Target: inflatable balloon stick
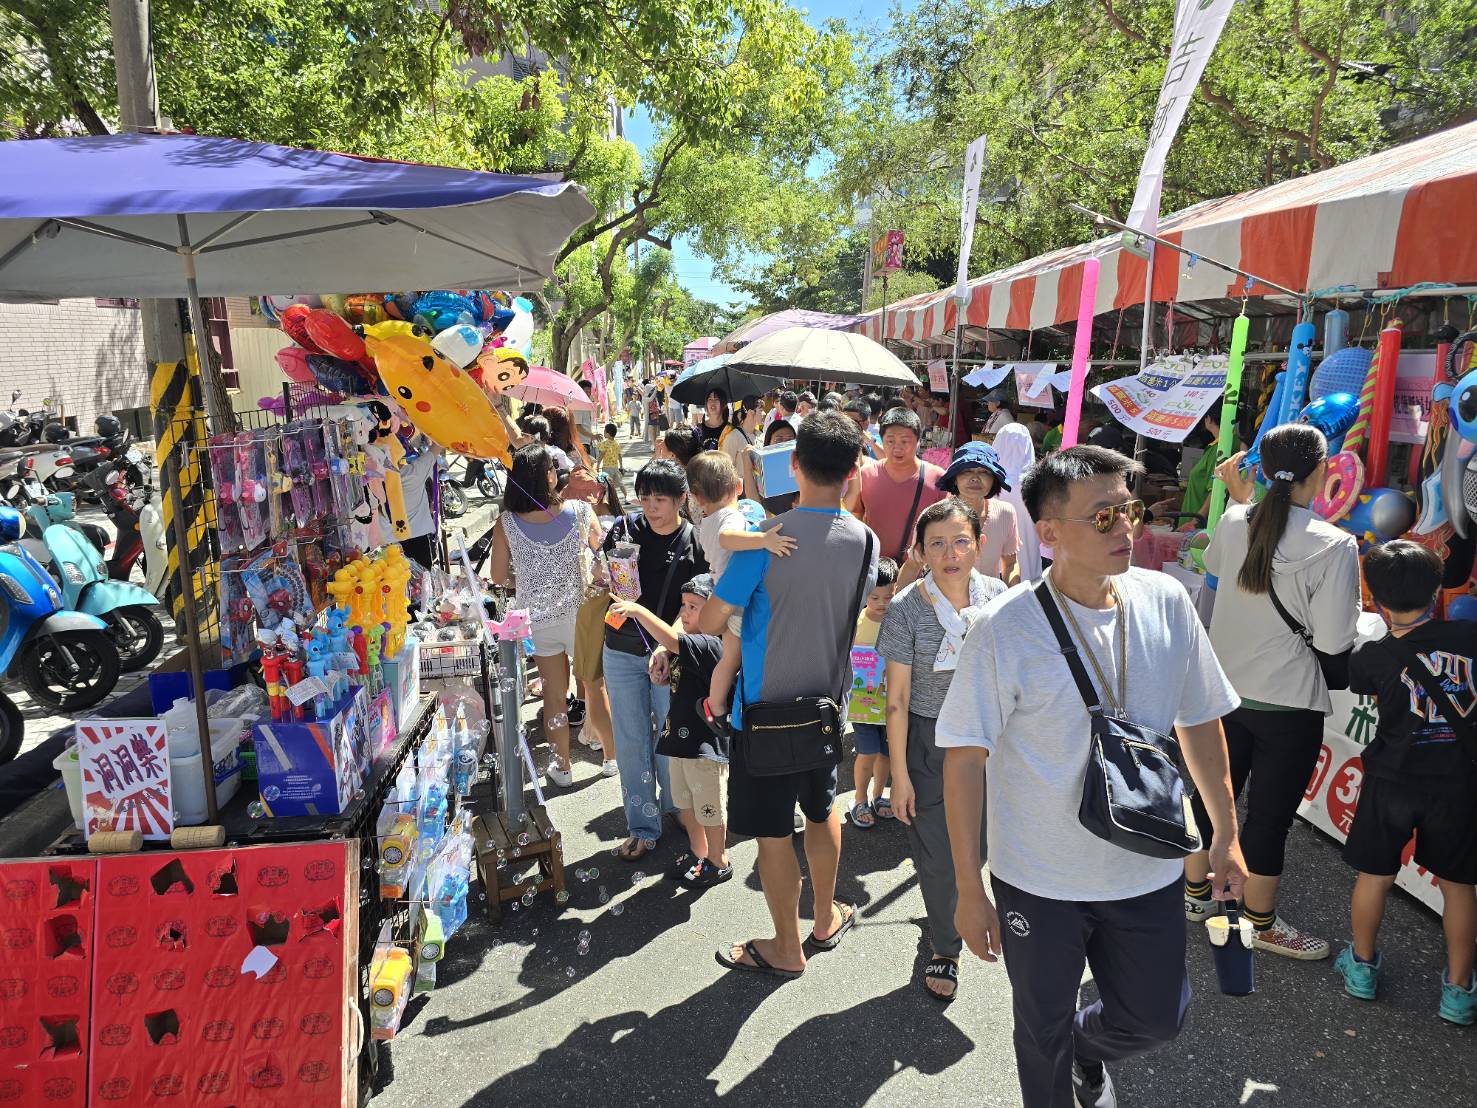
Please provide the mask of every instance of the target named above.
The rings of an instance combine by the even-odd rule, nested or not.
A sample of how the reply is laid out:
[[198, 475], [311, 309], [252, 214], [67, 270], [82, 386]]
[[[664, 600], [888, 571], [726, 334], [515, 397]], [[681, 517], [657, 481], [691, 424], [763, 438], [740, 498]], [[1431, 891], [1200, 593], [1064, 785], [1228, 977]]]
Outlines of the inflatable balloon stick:
[[[1243, 313], [1234, 322], [1228, 362], [1224, 398], [1220, 415], [1220, 430], [1216, 449], [1218, 465], [1230, 457], [1233, 452], [1239, 394], [1249, 330], [1249, 320]], [[1228, 492], [1223, 481], [1217, 478], [1213, 483], [1211, 502], [1206, 529], [1212, 532], [1224, 510]]]
[[1276, 373], [1273, 392], [1268, 402], [1263, 419], [1250, 448], [1246, 453], [1239, 467], [1241, 472], [1254, 472], [1260, 461], [1260, 444], [1267, 431], [1278, 425], [1283, 400], [1286, 390], [1287, 373], [1283, 370]]
[[1346, 438], [1345, 448], [1355, 453], [1360, 453], [1368, 440], [1369, 422], [1371, 416], [1379, 371], [1379, 359], [1373, 359], [1370, 364], [1359, 392], [1359, 408], [1358, 415]]
[[[1403, 331], [1398, 321], [1380, 332], [1376, 362], [1376, 385], [1368, 421], [1369, 433], [1366, 469], [1366, 484], [1371, 487], [1382, 487], [1386, 482], [1390, 445], [1389, 440]], [[1361, 402], [1361, 416], [1364, 410]]]
[[1077, 445], [1092, 331], [1100, 264], [1096, 257], [1090, 257], [1084, 262], [1079, 296], [1079, 305], [1062, 439], [1063, 448]]
[[1324, 320], [1324, 332], [1323, 355], [1325, 359], [1347, 346], [1347, 337], [1350, 319], [1349, 312], [1336, 308], [1326, 313]]
[[412, 336], [394, 335], [383, 339], [368, 337], [367, 345], [391, 398], [402, 407], [415, 426], [433, 440], [453, 452], [484, 459], [496, 458], [510, 465], [509, 437], [488, 396], [474, 380], [438, 353], [426, 341]]
[[1280, 422], [1290, 422], [1306, 403], [1312, 359], [1312, 345], [1316, 338], [1316, 329], [1310, 321], [1304, 321], [1297, 324], [1292, 333], [1288, 362], [1286, 387], [1281, 412]]

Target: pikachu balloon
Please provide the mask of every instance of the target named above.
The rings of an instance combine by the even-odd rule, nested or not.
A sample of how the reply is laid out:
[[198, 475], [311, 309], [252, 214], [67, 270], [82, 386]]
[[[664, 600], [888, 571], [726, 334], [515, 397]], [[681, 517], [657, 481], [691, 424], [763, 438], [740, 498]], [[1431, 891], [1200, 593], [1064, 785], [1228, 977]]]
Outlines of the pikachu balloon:
[[426, 340], [412, 335], [392, 334], [382, 338], [367, 332], [365, 341], [389, 393], [419, 430], [448, 450], [473, 457], [511, 462], [507, 432], [488, 395], [465, 373], [435, 351]]

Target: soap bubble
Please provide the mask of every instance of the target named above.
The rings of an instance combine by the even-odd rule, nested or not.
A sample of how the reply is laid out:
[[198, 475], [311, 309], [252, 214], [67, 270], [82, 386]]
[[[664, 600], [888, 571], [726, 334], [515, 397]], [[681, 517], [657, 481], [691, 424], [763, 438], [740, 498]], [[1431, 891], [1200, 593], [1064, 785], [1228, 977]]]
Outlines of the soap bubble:
[[584, 882], [588, 880], [588, 876], [587, 871], [583, 868], [576, 868], [574, 875], [577, 881]]
[[495, 764], [496, 758], [494, 754], [490, 753], [485, 753], [481, 760], [483, 765], [491, 766]]
[[520, 833], [517, 837], [517, 844], [521, 847], [530, 845], [531, 837], [527, 831]]
[[249, 803], [247, 807], [247, 813], [250, 818], [255, 819], [263, 819], [266, 815], [266, 810], [265, 806], [260, 800], [256, 800]]
[[510, 910], [515, 911], [519, 910], [519, 903], [516, 899], [510, 902]]
[[517, 858], [521, 856], [521, 848], [515, 847], [512, 853], [512, 857]]
[[610, 910], [611, 914], [618, 916], [622, 914], [624, 910], [624, 904], [619, 902], [611, 905]]
[[531, 934], [535, 938], [539, 933], [539, 929], [535, 927], [532, 929]]
[[608, 902], [611, 897], [603, 885], [598, 888], [598, 899], [599, 903], [604, 904]]
[[362, 858], [361, 867], [366, 870], [370, 869], [374, 863], [372, 856], [366, 853]]
[[577, 936], [578, 942], [582, 945], [588, 945], [591, 939], [591, 933], [587, 930], [581, 930]]
[[525, 892], [521, 900], [525, 907], [530, 906], [533, 904], [535, 897], [534, 891], [530, 890]]
[[650, 771], [643, 771], [641, 778], [643, 783], [650, 783], [652, 780], [652, 775]]
[[642, 815], [648, 818], [656, 818], [659, 814], [658, 806], [655, 803], [649, 802], [642, 806]]
[[638, 870], [632, 874], [632, 884], [637, 885], [641, 884], [646, 879], [646, 875], [644, 871]]
[[279, 787], [275, 785], [268, 785], [262, 792], [262, 799], [269, 803], [278, 799], [281, 795], [281, 791]]
[[590, 867], [587, 871], [587, 877], [591, 880], [598, 878], [600, 871], [595, 867]]
[[486, 897], [485, 893], [479, 893], [478, 898], [479, 902], [486, 902]]
[[570, 893], [566, 890], [559, 890], [556, 894], [555, 898], [557, 904], [562, 905], [560, 906], [567, 904], [570, 899]]
[[567, 966], [565, 973], [567, 978], [572, 979], [576, 978], [576, 969], [572, 966]]

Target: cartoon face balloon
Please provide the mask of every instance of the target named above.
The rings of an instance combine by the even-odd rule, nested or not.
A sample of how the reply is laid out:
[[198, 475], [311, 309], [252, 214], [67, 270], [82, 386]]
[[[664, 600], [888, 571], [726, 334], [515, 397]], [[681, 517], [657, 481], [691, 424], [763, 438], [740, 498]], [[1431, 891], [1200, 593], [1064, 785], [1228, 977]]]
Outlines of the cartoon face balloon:
[[526, 380], [530, 368], [527, 358], [518, 351], [504, 346], [483, 352], [477, 360], [482, 387], [490, 393], [497, 394]]
[[413, 423], [433, 440], [455, 452], [478, 458], [496, 458], [509, 465], [511, 459], [506, 431], [487, 394], [468, 376], [423, 340], [414, 336], [392, 335], [383, 339], [370, 336], [366, 343], [392, 398], [401, 406]]

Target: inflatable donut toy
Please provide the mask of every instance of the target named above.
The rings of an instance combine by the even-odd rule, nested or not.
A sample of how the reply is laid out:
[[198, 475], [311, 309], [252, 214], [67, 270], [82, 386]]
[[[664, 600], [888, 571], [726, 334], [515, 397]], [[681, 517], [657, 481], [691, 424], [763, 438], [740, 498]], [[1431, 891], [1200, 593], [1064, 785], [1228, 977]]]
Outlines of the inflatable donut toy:
[[1322, 492], [1310, 502], [1309, 508], [1327, 522], [1334, 523], [1345, 517], [1357, 504], [1364, 482], [1364, 466], [1358, 455], [1348, 451], [1343, 451], [1328, 459], [1325, 482]]

